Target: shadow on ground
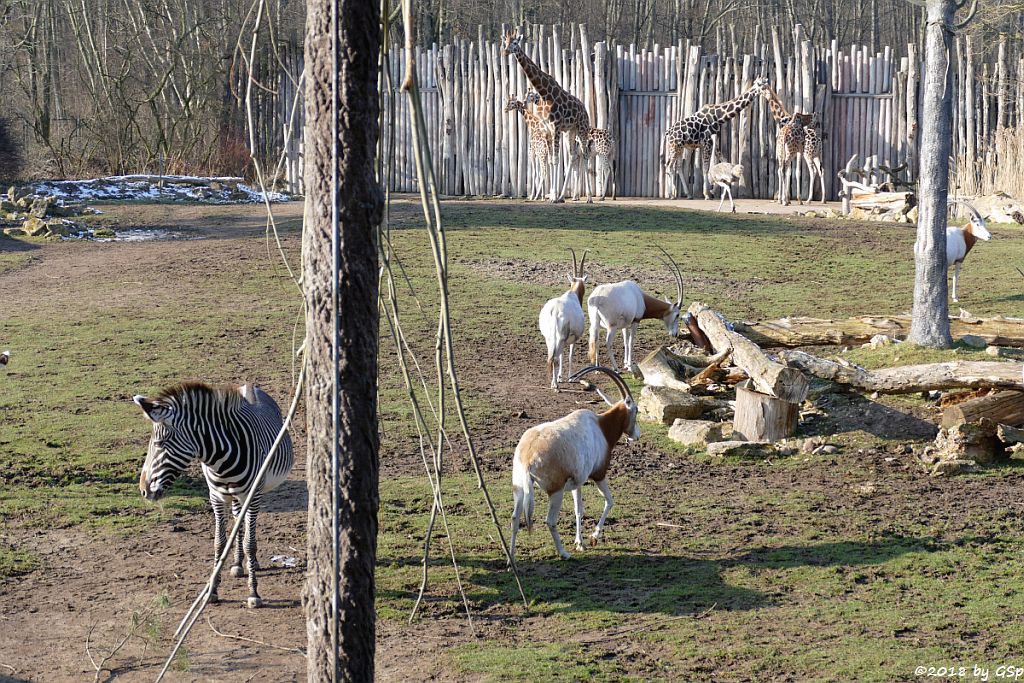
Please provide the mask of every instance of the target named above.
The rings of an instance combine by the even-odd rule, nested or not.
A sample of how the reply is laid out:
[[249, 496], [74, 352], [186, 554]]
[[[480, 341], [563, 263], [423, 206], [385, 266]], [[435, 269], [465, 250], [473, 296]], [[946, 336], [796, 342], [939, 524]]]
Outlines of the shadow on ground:
[[[669, 555], [654, 555], [632, 552], [615, 552], [599, 555], [600, 549], [586, 551], [568, 561], [548, 560], [517, 562], [527, 598], [546, 603], [537, 610], [548, 613], [605, 611], [625, 614], [654, 612], [669, 615], [698, 614], [713, 607], [717, 610], [740, 611], [772, 606], [778, 602], [778, 595], [729, 584], [723, 577], [723, 570], [744, 567], [754, 571], [801, 567], [858, 566], [882, 564], [909, 552], [936, 552], [944, 549], [935, 539], [892, 536], [873, 542], [842, 541], [831, 543], [755, 548], [737, 555], [716, 559]], [[496, 596], [512, 596], [517, 592], [512, 576], [498, 563], [459, 558], [459, 567], [473, 569], [469, 581], [487, 591], [466, 591], [470, 600], [485, 603], [493, 602]], [[414, 599], [415, 592], [378, 590], [380, 597]], [[419, 566], [421, 558], [403, 558], [399, 563]]]

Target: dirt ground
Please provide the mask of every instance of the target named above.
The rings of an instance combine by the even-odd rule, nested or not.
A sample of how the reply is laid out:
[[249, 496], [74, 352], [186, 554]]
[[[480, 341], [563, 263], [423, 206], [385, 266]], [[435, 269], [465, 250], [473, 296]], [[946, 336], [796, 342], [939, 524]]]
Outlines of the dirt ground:
[[[11, 538], [40, 557], [42, 569], [0, 583], [0, 681], [76, 681], [93, 679], [94, 669], [89, 660], [111, 651], [130, 627], [130, 612], [151, 607], [138, 599], [167, 589], [170, 601], [162, 628], [172, 631], [209, 569], [211, 521], [208, 514], [191, 514], [140, 535], [125, 537], [80, 529], [34, 530]], [[860, 453], [856, 474], [837, 461], [812, 462], [799, 470], [724, 466], [669, 458], [649, 444], [620, 449], [615, 468], [632, 473], [630, 486], [656, 499], [692, 489], [713, 490], [725, 500], [783, 487], [830, 493], [822, 513], [823, 532], [849, 508], [856, 508], [884, 534], [892, 519], [928, 515], [950, 520], [949, 531], [978, 495], [995, 504], [1014, 504], [1019, 496], [1019, 477], [956, 484], [922, 477], [899, 446]], [[77, 274], [102, 268], [120, 287], [97, 296], [150, 296], [133, 282], [156, 282], [172, 271], [197, 280], [213, 269], [259, 267], [265, 248], [261, 240], [245, 239], [264, 230], [262, 206], [184, 206], [140, 205], [105, 208], [121, 226], [162, 227], [205, 239], [135, 243], [91, 244], [46, 244], [36, 251], [28, 264], [0, 276], [0, 289], [9, 302], [58, 296], [73, 305], [77, 298], [91, 296], [75, 287]], [[211, 607], [188, 641], [188, 672], [171, 671], [169, 681], [297, 681], [305, 678], [305, 631], [301, 607], [303, 564], [293, 568], [267, 567], [259, 577], [266, 608], [257, 611], [244, 608], [245, 585], [224, 573], [220, 604]], [[486, 467], [493, 472], [508, 467], [504, 459], [487, 453], [510, 445], [538, 417], [577, 405], [573, 393], [524, 392], [520, 377], [535, 374], [536, 359], [506, 350], [535, 341], [525, 332], [518, 337], [494, 339], [479, 357], [500, 359], [500, 365], [464, 366], [462, 378], [468, 388], [508, 407], [506, 413], [475, 427]], [[379, 625], [378, 678], [384, 682], [451, 678], [440, 662], [445, 649], [470, 639], [463, 617], [414, 622], [385, 620]], [[298, 460], [289, 480], [270, 500], [268, 511], [259, 518], [260, 555], [291, 555], [303, 560], [306, 504], [303, 417], [300, 413], [293, 436]], [[836, 421], [858, 420], [866, 431], [927, 439], [935, 429], [926, 411], [899, 410], [850, 398], [838, 398], [836, 410], [815, 422], [811, 432], [829, 433]], [[111, 681], [153, 681], [163, 651], [136, 638], [117, 654]], [[525, 618], [515, 605], [489, 612], [476, 626], [485, 637], [516, 633], [544, 638], [544, 619]], [[416, 452], [386, 456], [380, 476], [423, 471]], [[658, 660], [658, 652], [618, 652], [633, 658], [633, 670], [640, 676]], [[277, 206], [278, 219], [294, 226], [301, 217], [301, 203]], [[868, 498], [849, 495], [851, 485], [878, 480], [878, 492]], [[638, 530], [656, 553], [665, 531], [651, 527]], [[739, 200], [740, 211], [775, 211], [772, 203]], [[715, 534], [711, 526], [689, 530], [694, 534]], [[498, 269], [500, 265], [480, 263], [479, 268]], [[295, 248], [296, 232], [285, 238]]]

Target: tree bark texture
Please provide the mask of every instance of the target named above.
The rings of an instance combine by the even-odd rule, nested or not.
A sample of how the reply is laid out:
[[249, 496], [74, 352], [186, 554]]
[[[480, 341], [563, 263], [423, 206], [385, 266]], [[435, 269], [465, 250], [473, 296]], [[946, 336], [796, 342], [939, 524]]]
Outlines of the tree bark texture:
[[[375, 178], [373, 164], [378, 132], [377, 65], [380, 45], [379, 4], [365, 0], [340, 0], [338, 46], [339, 255], [339, 370], [337, 378], [340, 393], [338, 510], [340, 531], [339, 620], [337, 681], [373, 681], [375, 645], [374, 576], [378, 522], [378, 445], [376, 389], [378, 336], [377, 229], [382, 216], [383, 196]], [[332, 308], [332, 107], [331, 4], [326, 0], [307, 0], [305, 124], [305, 228], [303, 238], [303, 281], [306, 301], [307, 423], [307, 483], [309, 496], [307, 556], [308, 569], [303, 601], [308, 626], [308, 681], [332, 681], [332, 635], [331, 606], [333, 586], [332, 504], [332, 341], [334, 324]]]
[[966, 423], [976, 423], [985, 418], [993, 423], [1017, 426], [1024, 424], [1024, 392], [1014, 391], [999, 391], [986, 396], [971, 399], [961, 403], [947, 407], [943, 410], [942, 427], [947, 428]]
[[919, 221], [917, 231], [913, 317], [909, 341], [922, 346], [944, 348], [952, 346], [948, 320], [947, 268], [945, 250], [949, 164], [951, 146], [952, 84], [952, 24], [955, 8], [954, 0], [928, 0], [926, 33], [923, 116], [921, 125]]
[[795, 431], [799, 409], [799, 405], [763, 394], [754, 390], [748, 381], [736, 386], [736, 398], [733, 433], [732, 439], [759, 442], [774, 442], [792, 435]]

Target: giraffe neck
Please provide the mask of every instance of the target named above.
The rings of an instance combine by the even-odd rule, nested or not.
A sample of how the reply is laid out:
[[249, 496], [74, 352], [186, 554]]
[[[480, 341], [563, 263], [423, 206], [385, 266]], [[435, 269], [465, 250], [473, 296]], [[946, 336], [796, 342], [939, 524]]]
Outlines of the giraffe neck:
[[740, 96], [740, 97], [717, 106], [714, 111], [716, 123], [720, 124], [728, 121], [737, 116], [742, 110], [750, 105], [759, 92], [756, 88], [751, 88]]
[[539, 66], [535, 63], [520, 49], [514, 53], [516, 58], [531, 84], [542, 100], [548, 100], [556, 92], [562, 88], [553, 77], [541, 70]]
[[768, 100], [770, 109], [774, 119], [779, 122], [784, 118], [788, 117], [788, 113], [785, 109], [775, 90], [769, 90]]

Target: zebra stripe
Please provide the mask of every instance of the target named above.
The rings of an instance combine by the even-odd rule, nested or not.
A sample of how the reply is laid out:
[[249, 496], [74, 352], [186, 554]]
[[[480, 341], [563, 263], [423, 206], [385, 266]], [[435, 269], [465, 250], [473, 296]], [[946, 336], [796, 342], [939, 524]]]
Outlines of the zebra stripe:
[[[159, 500], [173, 480], [195, 460], [200, 461], [209, 490], [209, 498], [214, 514], [215, 562], [224, 547], [227, 515], [237, 513], [243, 500], [255, 484], [255, 478], [283, 423], [280, 409], [271, 397], [257, 387], [230, 385], [214, 386], [203, 383], [186, 383], [167, 389], [154, 399], [136, 396], [134, 400], [142, 408], [153, 423], [153, 430], [140, 478], [140, 491], [147, 500]], [[248, 604], [252, 607], [261, 606], [262, 601], [257, 591], [255, 526], [263, 494], [275, 488], [286, 479], [294, 463], [294, 453], [290, 437], [287, 432], [271, 458], [264, 480], [255, 491], [245, 519], [245, 533], [238, 536], [232, 575], [237, 577], [245, 575], [241, 565], [243, 549], [247, 559], [250, 593]], [[217, 601], [218, 575], [211, 590], [211, 601]]]

